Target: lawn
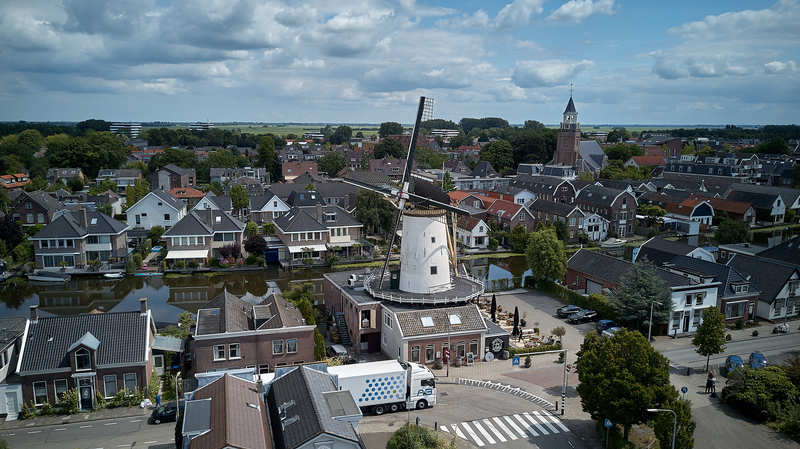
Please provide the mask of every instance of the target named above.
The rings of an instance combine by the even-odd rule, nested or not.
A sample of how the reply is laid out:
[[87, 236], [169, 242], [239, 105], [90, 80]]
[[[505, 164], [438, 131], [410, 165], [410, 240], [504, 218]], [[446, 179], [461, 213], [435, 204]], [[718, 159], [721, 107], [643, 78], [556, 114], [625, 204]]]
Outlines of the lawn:
[[[305, 132], [319, 132], [325, 125], [303, 125], [289, 124], [285, 125], [275, 124], [233, 124], [229, 125], [215, 125], [216, 129], [236, 131], [243, 133], [258, 134], [273, 134], [283, 136], [290, 134], [294, 134], [300, 136]], [[353, 130], [353, 135], [360, 131], [366, 136], [375, 135], [378, 131], [378, 125], [349, 125]], [[168, 128], [175, 128], [186, 127], [185, 123], [181, 125], [168, 126]], [[143, 130], [149, 129], [151, 127], [143, 127]], [[337, 125], [330, 125], [335, 129]]]

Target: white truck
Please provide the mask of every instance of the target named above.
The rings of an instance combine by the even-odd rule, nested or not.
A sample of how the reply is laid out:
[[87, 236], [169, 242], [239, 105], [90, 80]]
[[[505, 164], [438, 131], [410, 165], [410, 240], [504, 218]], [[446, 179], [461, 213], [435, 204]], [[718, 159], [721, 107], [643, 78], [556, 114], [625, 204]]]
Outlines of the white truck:
[[356, 404], [365, 412], [372, 412], [378, 415], [388, 412], [394, 412], [404, 409], [422, 409], [435, 405], [437, 395], [434, 375], [427, 367], [418, 364], [394, 360], [381, 361], [328, 367], [328, 372], [337, 377], [336, 382], [339, 390], [346, 390], [350, 392]]

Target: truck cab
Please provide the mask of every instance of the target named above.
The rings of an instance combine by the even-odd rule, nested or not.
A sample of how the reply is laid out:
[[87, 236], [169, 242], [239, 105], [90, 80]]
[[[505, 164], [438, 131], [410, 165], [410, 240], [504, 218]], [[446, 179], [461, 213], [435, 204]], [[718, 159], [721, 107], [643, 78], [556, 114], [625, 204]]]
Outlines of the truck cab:
[[422, 409], [436, 405], [437, 396], [435, 376], [426, 366], [408, 362], [404, 362], [408, 364], [407, 372], [409, 373], [407, 401], [406, 407], [409, 409]]

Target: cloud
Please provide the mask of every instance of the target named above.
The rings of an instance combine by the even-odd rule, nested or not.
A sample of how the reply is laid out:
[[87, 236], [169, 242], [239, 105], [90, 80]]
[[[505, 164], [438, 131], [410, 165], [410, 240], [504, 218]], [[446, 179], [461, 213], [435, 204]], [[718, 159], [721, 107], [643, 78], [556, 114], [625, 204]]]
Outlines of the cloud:
[[797, 65], [795, 61], [791, 60], [785, 62], [779, 61], [772, 61], [764, 64], [764, 72], [768, 74], [775, 74], [787, 72], [793, 72], [797, 71]]
[[541, 87], [551, 87], [563, 84], [572, 79], [585, 70], [594, 67], [595, 63], [590, 60], [573, 61], [555, 60], [549, 60], [539, 61], [527, 60], [525, 61], [518, 61], [514, 70], [511, 78], [514, 84], [520, 87], [526, 88]]
[[502, 8], [493, 19], [482, 9], [477, 10], [472, 14], [463, 14], [460, 16], [447, 19], [443, 19], [436, 22], [437, 26], [463, 29], [464, 28], [484, 28], [499, 31], [510, 31], [514, 29], [526, 26], [530, 23], [532, 16], [541, 14], [544, 0], [514, 0]]
[[580, 22], [593, 15], [610, 15], [614, 14], [614, 0], [569, 0], [548, 16], [548, 20], [557, 21]]

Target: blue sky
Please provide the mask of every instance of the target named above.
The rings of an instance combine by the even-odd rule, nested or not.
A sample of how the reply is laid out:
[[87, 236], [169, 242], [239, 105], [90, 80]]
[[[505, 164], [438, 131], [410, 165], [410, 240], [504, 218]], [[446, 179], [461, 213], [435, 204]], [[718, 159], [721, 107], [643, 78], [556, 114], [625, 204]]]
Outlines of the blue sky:
[[575, 100], [582, 123], [697, 124], [736, 124], [797, 123], [800, 102], [800, 0], [732, 1], [541, 0], [434, 2], [407, 0], [306, 1], [276, 0], [134, 0], [110, 2], [102, 0], [7, 0], [0, 3], [0, 120], [82, 120], [90, 117], [111, 120], [158, 121], [377, 122], [391, 120], [410, 122], [419, 95], [435, 97], [437, 118], [500, 116], [516, 124], [532, 118], [547, 123], [558, 122], [569, 95], [569, 82], [575, 83]]

